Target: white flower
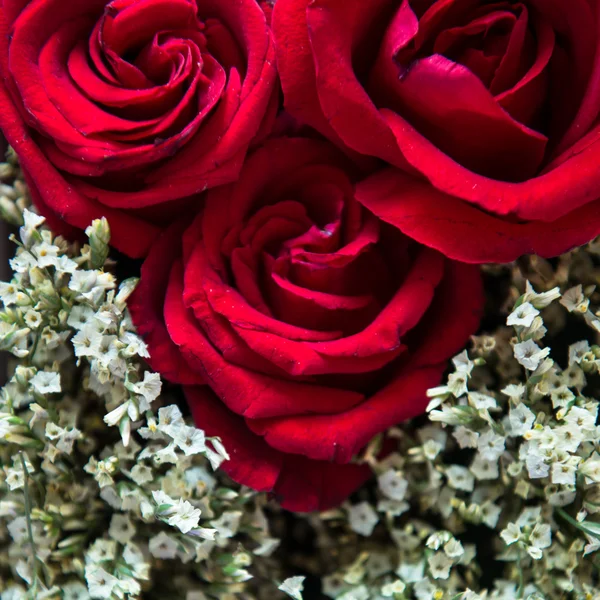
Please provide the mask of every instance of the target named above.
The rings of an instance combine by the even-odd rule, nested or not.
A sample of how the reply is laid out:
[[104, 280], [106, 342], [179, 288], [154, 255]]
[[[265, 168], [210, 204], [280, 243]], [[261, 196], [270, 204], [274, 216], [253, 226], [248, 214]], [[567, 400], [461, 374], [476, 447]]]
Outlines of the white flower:
[[565, 422], [585, 430], [590, 430], [595, 427], [597, 418], [597, 408], [595, 413], [576, 406], [571, 408], [564, 418]]
[[497, 460], [489, 460], [487, 459], [479, 453], [477, 453], [470, 467], [470, 471], [474, 474], [477, 479], [481, 481], [486, 480], [493, 480], [498, 478], [499, 474], [499, 470]]
[[66, 256], [62, 255], [55, 260], [53, 265], [56, 271], [60, 273], [66, 273], [71, 274], [75, 272], [78, 267], [77, 263]]
[[452, 538], [445, 544], [443, 549], [445, 553], [449, 558], [456, 559], [461, 557], [464, 553], [464, 549], [460, 541], [456, 540], [457, 539]]
[[45, 218], [27, 209], [23, 209], [23, 213], [24, 225], [19, 229], [20, 238], [25, 246], [29, 246], [32, 238], [32, 236], [38, 227], [45, 222]]
[[122, 418], [126, 416], [129, 406], [129, 401], [118, 406], [114, 409], [105, 415], [103, 419], [105, 423], [109, 426], [118, 426]]
[[158, 508], [165, 505], [169, 508], [173, 507], [177, 502], [176, 500], [171, 497], [161, 490], [152, 491], [152, 495], [155, 502]]
[[482, 522], [490, 528], [493, 529], [495, 528], [498, 522], [500, 515], [502, 511], [501, 507], [492, 502], [488, 501], [481, 504], [481, 510]]
[[528, 541], [531, 546], [541, 549], [547, 548], [551, 545], [552, 541], [551, 528], [549, 524], [543, 524], [537, 523], [531, 533]]
[[517, 326], [530, 327], [532, 324], [536, 316], [540, 314], [538, 310], [533, 305], [528, 302], [525, 302], [513, 310], [513, 312], [507, 317], [506, 324], [509, 326]]
[[541, 309], [546, 307], [561, 296], [559, 288], [555, 287], [547, 292], [541, 293], [536, 293], [530, 282], [526, 280], [526, 292], [523, 296], [523, 300], [532, 304], [536, 309]]
[[590, 344], [586, 341], [579, 341], [569, 346], [569, 365], [580, 364], [584, 356], [591, 351]]
[[254, 554], [258, 556], [270, 557], [273, 553], [279, 546], [281, 542], [279, 539], [273, 538], [263, 538], [261, 542], [260, 546], [253, 551], [253, 555]]
[[166, 407], [160, 408], [158, 412], [158, 422], [157, 426], [158, 430], [164, 432], [172, 437], [170, 432], [172, 427], [183, 423], [183, 418], [180, 409], [175, 405], [170, 405]]
[[516, 523], [520, 528], [533, 526], [539, 519], [541, 515], [542, 507], [540, 506], [535, 506], [531, 507], [527, 507], [523, 509]]
[[467, 393], [467, 384], [468, 376], [467, 372], [463, 371], [457, 371], [448, 375], [448, 388], [455, 397], [459, 397]]
[[573, 393], [566, 385], [562, 385], [558, 387], [553, 389], [550, 393], [552, 404], [555, 409], [560, 408], [565, 408], [573, 401], [575, 397]]
[[450, 569], [453, 564], [453, 560], [451, 559], [442, 552], [437, 552], [428, 558], [428, 563], [431, 576], [435, 579], [448, 579], [450, 573]]
[[406, 587], [405, 583], [399, 579], [393, 582], [385, 584], [381, 589], [382, 596], [387, 597], [393, 597], [397, 594], [400, 595], [405, 591]]
[[536, 418], [534, 413], [522, 403], [521, 403], [514, 407], [510, 406], [508, 420], [510, 427], [510, 435], [515, 437], [524, 435], [528, 431], [531, 429]]
[[58, 440], [56, 445], [57, 449], [64, 453], [69, 454], [72, 452], [74, 442], [81, 438], [81, 431], [76, 428], [67, 429], [59, 426], [52, 422], [46, 423], [45, 431], [46, 437], [51, 440]]
[[348, 516], [350, 528], [355, 532], [366, 537], [370, 536], [379, 521], [378, 515], [370, 504], [366, 502], [362, 502], [351, 506], [348, 510]]
[[408, 486], [408, 481], [403, 476], [401, 472], [394, 469], [390, 469], [378, 477], [378, 485], [383, 494], [389, 498], [394, 500], [401, 501], [405, 498]]
[[89, 593], [92, 598], [105, 599], [111, 598], [113, 591], [118, 584], [119, 580], [102, 568], [93, 564], [88, 564], [85, 568], [85, 576], [88, 586]]
[[377, 507], [377, 511], [385, 514], [391, 516], [399, 516], [405, 513], [410, 509], [410, 505], [405, 501], [400, 501], [388, 499], [383, 499], [378, 502]]
[[[167, 446], [156, 452], [153, 457], [156, 464], [163, 464], [168, 463], [175, 464], [178, 462], [179, 458], [175, 451], [177, 446], [173, 443], [172, 443]], [[147, 450], [148, 448], [144, 449]]]
[[575, 485], [576, 479], [577, 468], [576, 464], [564, 463], [553, 463], [551, 470], [551, 477], [552, 483], [559, 485]]
[[469, 377], [475, 365], [475, 363], [469, 359], [468, 353], [465, 349], [464, 351], [454, 357], [452, 360], [456, 370], [457, 371], [464, 373]]
[[505, 438], [497, 434], [490, 428], [479, 436], [477, 443], [477, 447], [482, 457], [489, 461], [496, 461], [503, 453], [505, 449]]
[[184, 534], [198, 526], [199, 521], [201, 514], [201, 510], [194, 507], [190, 502], [180, 499], [173, 507], [164, 513], [167, 518], [168, 524], [179, 529]]
[[127, 515], [116, 513], [112, 517], [108, 532], [110, 537], [124, 545], [128, 543], [132, 539], [136, 532], [135, 527]]
[[130, 332], [126, 332], [120, 336], [120, 341], [124, 343], [126, 346], [122, 351], [123, 355], [129, 357], [137, 355], [143, 358], [149, 358], [150, 356], [147, 346], [139, 336]]
[[59, 373], [53, 373], [45, 371], [38, 371], [32, 378], [30, 382], [32, 386], [38, 393], [43, 395], [61, 392], [61, 381]]
[[459, 447], [463, 449], [468, 448], [477, 448], [477, 441], [479, 437], [479, 433], [469, 429], [464, 426], [459, 426], [452, 433], [453, 437], [457, 440]]
[[11, 491], [23, 488], [25, 484], [25, 477], [23, 469], [8, 468], [6, 472], [6, 483]]
[[525, 340], [527, 341], [515, 344], [514, 349], [514, 355], [517, 361], [528, 370], [533, 371], [537, 369], [542, 360], [548, 356], [550, 351], [550, 348], [541, 349], [536, 343], [531, 340]]
[[34, 246], [33, 250], [37, 256], [38, 260], [38, 265], [41, 267], [47, 267], [54, 266], [58, 258], [58, 253], [60, 249], [56, 246], [46, 242], [42, 242]]
[[215, 528], [219, 536], [225, 539], [233, 537], [237, 532], [239, 528], [243, 513], [239, 511], [226, 511], [218, 519], [211, 521], [211, 525]]
[[575, 424], [571, 423], [554, 428], [554, 431], [557, 437], [557, 450], [573, 453], [575, 453], [585, 438], [585, 430], [584, 430]]
[[578, 285], [566, 291], [560, 301], [561, 304], [570, 312], [578, 312], [583, 313], [587, 312], [589, 305], [589, 300], [584, 295], [582, 285]]
[[530, 479], [536, 479], [543, 478], [548, 476], [550, 471], [550, 466], [545, 462], [544, 458], [538, 455], [534, 454], [529, 454], [526, 458], [526, 465]]
[[102, 336], [93, 325], [89, 324], [81, 328], [78, 332], [72, 339], [72, 343], [74, 347], [75, 356], [80, 357], [85, 357], [98, 358], [101, 356], [102, 340]]
[[510, 398], [516, 402], [522, 399], [526, 391], [526, 387], [522, 384], [510, 384], [501, 390], [501, 394], [502, 393]]
[[495, 399], [491, 396], [478, 392], [469, 392], [468, 395], [469, 404], [478, 410], [488, 410], [493, 409], [497, 407], [497, 403]]
[[76, 305], [70, 310], [67, 322], [68, 325], [73, 328], [79, 330], [91, 325], [92, 320], [95, 314], [94, 310], [90, 307], [86, 305]]
[[151, 468], [145, 465], [141, 464], [134, 465], [129, 474], [129, 477], [136, 483], [141, 486], [148, 482], [153, 480], [154, 476]]
[[116, 555], [117, 543], [115, 540], [111, 540], [99, 538], [100, 539], [95, 540], [86, 553], [86, 562], [93, 563], [112, 561]]
[[10, 283], [0, 282], [0, 299], [6, 306], [17, 303], [19, 297], [20, 291], [18, 286], [14, 283]]
[[600, 483], [600, 457], [596, 454], [594, 454], [586, 460], [581, 464], [579, 468], [579, 472], [585, 476], [588, 481], [592, 481], [596, 483]]
[[82, 583], [78, 581], [74, 581], [69, 583], [68, 583], [61, 586], [63, 594], [62, 596], [62, 600], [87, 600], [91, 597], [86, 586]]
[[7, 528], [11, 536], [16, 543], [19, 544], [27, 538], [28, 534], [27, 524], [27, 520], [25, 516], [18, 516], [9, 523], [8, 522]]
[[474, 490], [474, 477], [467, 468], [457, 465], [453, 465], [445, 469], [445, 473], [448, 479], [448, 485], [453, 488], [459, 490], [467, 491], [469, 492]]
[[520, 528], [518, 524], [513, 523], [509, 523], [505, 529], [500, 533], [500, 537], [503, 539], [506, 545], [510, 545], [518, 541], [521, 537], [522, 533]]
[[149, 551], [154, 557], [162, 559], [172, 559], [176, 558], [178, 550], [178, 542], [164, 532], [161, 532], [149, 540]]
[[209, 461], [213, 470], [217, 470], [224, 461], [230, 460], [230, 457], [220, 440], [217, 438], [211, 438], [211, 442], [215, 450], [213, 450], [207, 446], [204, 453], [206, 457]]
[[422, 580], [424, 576], [425, 564], [423, 560], [416, 563], [406, 562], [402, 562], [396, 571], [396, 574], [404, 581], [408, 583], [415, 583]]
[[131, 385], [131, 391], [143, 397], [148, 405], [152, 404], [160, 394], [162, 385], [160, 375], [156, 373], [151, 373], [146, 371], [144, 374], [144, 378], [142, 382]]
[[413, 592], [417, 600], [433, 600], [437, 590], [436, 586], [428, 579], [423, 579], [416, 583], [414, 587]]
[[303, 585], [305, 578], [304, 576], [294, 576], [287, 579], [277, 588], [295, 600], [302, 600]]
[[443, 405], [441, 410], [434, 410], [430, 412], [429, 417], [430, 421], [444, 423], [450, 425], [459, 425], [465, 423], [465, 415], [457, 408]]
[[188, 456], [201, 453], [205, 450], [205, 436], [203, 431], [193, 427], [182, 425], [171, 429], [174, 443]]

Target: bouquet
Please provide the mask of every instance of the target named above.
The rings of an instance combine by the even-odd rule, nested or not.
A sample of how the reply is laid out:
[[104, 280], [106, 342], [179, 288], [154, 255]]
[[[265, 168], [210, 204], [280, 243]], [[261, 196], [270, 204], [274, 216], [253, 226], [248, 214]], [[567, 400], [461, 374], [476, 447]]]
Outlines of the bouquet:
[[600, 354], [600, 95], [600, 3], [596, 0], [504, 0], [76, 0], [4, 0], [0, 5], [0, 127], [9, 148], [0, 169], [0, 215], [5, 223], [10, 272], [0, 286], [0, 348], [4, 357], [0, 410], [0, 595], [3, 600], [145, 599], [204, 600], [292, 598], [296, 600], [600, 600], [600, 427], [598, 423]]

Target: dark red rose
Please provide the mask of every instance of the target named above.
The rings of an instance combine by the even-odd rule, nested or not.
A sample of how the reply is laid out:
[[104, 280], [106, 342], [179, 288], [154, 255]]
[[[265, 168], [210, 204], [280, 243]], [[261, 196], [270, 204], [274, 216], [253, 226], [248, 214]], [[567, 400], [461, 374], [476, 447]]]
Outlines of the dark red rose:
[[378, 158], [398, 168], [380, 174], [356, 193], [358, 199], [374, 213], [412, 237], [456, 259], [472, 262], [505, 262], [527, 252], [553, 256], [600, 234], [600, 0], [277, 0], [273, 16], [278, 64], [287, 109], [351, 153]]
[[354, 199], [352, 169], [334, 145], [301, 137], [270, 140], [247, 160], [238, 182], [208, 191], [204, 208], [193, 223], [174, 224], [153, 247], [143, 267], [141, 281], [131, 303], [132, 318], [149, 345], [152, 367], [172, 382], [183, 383], [196, 423], [211, 435], [221, 436], [232, 457], [223, 466], [233, 479], [258, 490], [272, 491], [285, 507], [303, 512], [337, 505], [369, 476], [369, 469], [350, 462], [376, 433], [424, 411], [426, 389], [437, 384], [448, 358], [460, 349], [477, 327], [482, 298], [478, 268], [449, 260], [434, 250], [420, 245], [368, 212]]
[[3, 0], [0, 4], [0, 127], [20, 158], [36, 204], [50, 219], [59, 217], [77, 228], [85, 228], [94, 217], [106, 216], [110, 221], [113, 245], [131, 256], [144, 256], [161, 228], [187, 205], [197, 203], [196, 193], [236, 179], [250, 143], [268, 129], [278, 105], [272, 36], [264, 14], [255, 0]]

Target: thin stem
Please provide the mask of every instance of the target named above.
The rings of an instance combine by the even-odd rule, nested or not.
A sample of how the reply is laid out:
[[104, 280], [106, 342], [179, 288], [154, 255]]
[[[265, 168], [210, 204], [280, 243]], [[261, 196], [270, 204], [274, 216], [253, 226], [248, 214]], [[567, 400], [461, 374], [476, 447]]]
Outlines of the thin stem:
[[31, 499], [29, 493], [29, 483], [28, 485], [29, 475], [23, 451], [20, 455], [21, 462], [24, 474], [24, 492], [25, 504], [26, 520], [29, 543], [31, 547], [33, 562], [33, 597], [35, 598], [38, 583], [37, 570], [38, 559], [35, 544], [31, 520], [31, 513], [32, 509], [31, 504]]
[[581, 531], [587, 535], [600, 539], [600, 535], [587, 528], [572, 517], [565, 511], [561, 508], [557, 508], [556, 511], [561, 517], [574, 527]]
[[522, 565], [522, 559], [521, 548], [518, 548], [518, 560], [517, 564], [519, 572], [519, 581], [518, 594], [518, 598], [522, 599], [524, 595], [525, 584], [524, 579], [524, 575]]

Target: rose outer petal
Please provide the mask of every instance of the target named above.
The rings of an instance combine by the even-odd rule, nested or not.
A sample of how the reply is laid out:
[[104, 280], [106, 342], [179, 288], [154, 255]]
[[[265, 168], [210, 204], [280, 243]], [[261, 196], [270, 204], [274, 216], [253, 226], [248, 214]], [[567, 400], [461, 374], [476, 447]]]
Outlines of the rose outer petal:
[[297, 512], [323, 511], [337, 506], [373, 475], [368, 465], [347, 464], [343, 465], [321, 461], [313, 461], [301, 456], [287, 455], [272, 448], [259, 436], [252, 433], [241, 418], [228, 411], [214, 394], [207, 387], [186, 387], [185, 391], [195, 422], [210, 435], [220, 436], [231, 458], [220, 467], [235, 481], [259, 491], [271, 492], [284, 509]]
[[356, 197], [366, 207], [383, 220], [393, 225], [410, 237], [421, 243], [436, 249], [452, 259], [474, 263], [495, 262], [499, 263], [510, 262], [525, 254], [536, 254], [546, 257], [551, 257], [587, 242], [600, 232], [600, 201], [591, 202], [555, 221], [512, 222], [485, 212], [455, 197], [444, 194], [426, 183], [417, 180], [390, 168], [369, 178], [357, 185]]

